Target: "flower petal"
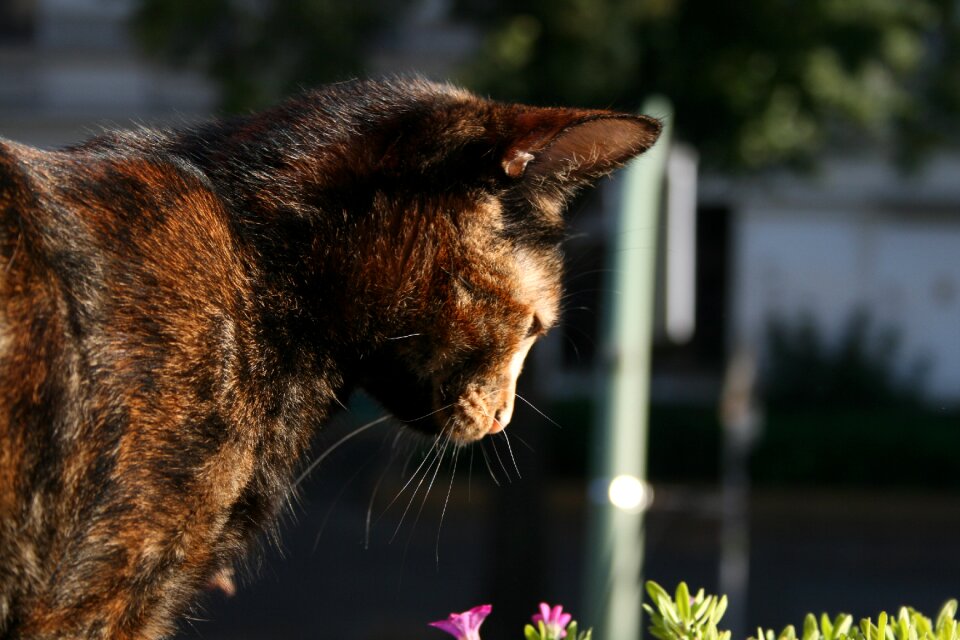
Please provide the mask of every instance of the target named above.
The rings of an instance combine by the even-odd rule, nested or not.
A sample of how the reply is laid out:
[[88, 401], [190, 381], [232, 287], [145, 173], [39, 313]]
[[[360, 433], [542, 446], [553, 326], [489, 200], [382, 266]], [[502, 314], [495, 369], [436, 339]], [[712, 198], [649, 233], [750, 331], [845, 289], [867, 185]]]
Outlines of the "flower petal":
[[479, 627], [492, 610], [491, 604], [480, 605], [462, 613], [451, 613], [446, 620], [442, 620], [429, 623], [429, 625], [442, 630], [460, 640], [479, 640]]
[[427, 623], [431, 626], [437, 628], [458, 638], [463, 635], [463, 630], [458, 623], [459, 621], [455, 622], [450, 620], [443, 620]]
[[544, 624], [549, 624], [550, 614], [550, 608], [548, 604], [542, 601], [539, 605], [540, 612], [532, 616], [532, 620], [535, 624], [543, 620]]

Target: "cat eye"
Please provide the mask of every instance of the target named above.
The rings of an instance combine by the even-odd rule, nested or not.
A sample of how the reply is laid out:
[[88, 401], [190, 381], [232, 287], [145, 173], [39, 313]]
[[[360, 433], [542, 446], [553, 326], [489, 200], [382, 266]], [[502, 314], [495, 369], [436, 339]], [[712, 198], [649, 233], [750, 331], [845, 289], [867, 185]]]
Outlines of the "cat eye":
[[544, 325], [536, 315], [534, 315], [531, 320], [531, 323], [526, 334], [526, 338], [534, 337], [541, 335], [544, 331]]

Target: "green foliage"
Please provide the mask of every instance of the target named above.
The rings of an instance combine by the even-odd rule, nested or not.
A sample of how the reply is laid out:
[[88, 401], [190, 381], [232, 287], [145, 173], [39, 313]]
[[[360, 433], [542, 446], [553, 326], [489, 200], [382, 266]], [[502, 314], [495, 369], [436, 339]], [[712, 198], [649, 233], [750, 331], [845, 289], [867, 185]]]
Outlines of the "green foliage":
[[[906, 160], [933, 146], [956, 140], [960, 102], [960, 25], [954, 0], [742, 0], [734, 3], [694, 0], [453, 0], [454, 20], [474, 26], [482, 43], [460, 74], [466, 85], [501, 99], [635, 109], [646, 95], [658, 91], [675, 103], [679, 135], [698, 147], [706, 164], [750, 169], [785, 163], [808, 164], [825, 150], [871, 139], [892, 144]], [[398, 25], [414, 0], [258, 0], [197, 0], [193, 2], [140, 0], [133, 26], [147, 50], [168, 60], [201, 68], [221, 85], [225, 107], [234, 110], [260, 106], [298, 88], [365, 74], [373, 43]]]
[[814, 406], [822, 408], [882, 407], [912, 407], [920, 404], [924, 368], [922, 362], [918, 362], [909, 376], [897, 376], [895, 366], [899, 345], [898, 335], [890, 330], [876, 330], [866, 312], [856, 312], [850, 318], [838, 342], [832, 345], [809, 318], [794, 323], [772, 320], [767, 329], [767, 363], [764, 381], [765, 400], [771, 407], [793, 409]]
[[952, 80], [960, 66], [960, 31], [953, 17], [956, 4], [948, 0], [809, 0], [746, 0], [730, 4], [701, 0], [457, 0], [459, 14], [483, 26], [485, 44], [467, 75], [469, 82], [502, 97], [548, 103], [577, 103], [634, 108], [651, 92], [663, 93], [675, 102], [679, 134], [696, 144], [709, 164], [753, 168], [774, 164], [809, 162], [830, 143], [849, 143], [870, 137], [894, 143], [905, 157], [956, 132], [950, 118], [960, 110], [960, 91]]
[[133, 24], [137, 36], [148, 52], [178, 64], [200, 68], [221, 86], [223, 107], [233, 111], [263, 106], [304, 86], [311, 86], [364, 74], [366, 70], [365, 58], [374, 39], [386, 25], [390, 24], [410, 0], [352, 0], [348, 2], [317, 0], [242, 2], [235, 0], [197, 0], [190, 2], [170, 2], [166, 0], [140, 0]]
[[727, 607], [727, 596], [719, 598], [713, 595], [707, 596], [701, 588], [695, 596], [691, 597], [686, 583], [680, 582], [673, 598], [656, 582], [648, 581], [645, 586], [654, 606], [647, 604], [642, 605], [650, 617], [650, 633], [660, 640], [730, 640], [731, 632], [719, 630], [717, 626]]
[[[918, 359], [906, 374], [895, 366], [900, 354], [897, 333], [877, 327], [865, 313], [854, 313], [836, 341], [829, 341], [812, 321], [770, 322], [767, 333], [764, 381], [765, 426], [751, 460], [751, 475], [758, 484], [818, 483], [825, 484], [956, 487], [960, 481], [952, 470], [955, 450], [960, 444], [956, 411], [928, 407], [923, 401], [924, 363]], [[894, 473], [878, 473], [879, 468], [898, 470]]]
[[[778, 633], [771, 629], [760, 629], [749, 640], [960, 640], [960, 630], [956, 621], [957, 600], [949, 600], [942, 608], [934, 621], [909, 607], [901, 607], [896, 616], [882, 611], [875, 621], [871, 618], [860, 619], [859, 625], [853, 625], [853, 617], [848, 614], [841, 614], [832, 619], [823, 613], [818, 620], [813, 614], [806, 615], [800, 635], [791, 624]], [[654, 606], [643, 604], [651, 620], [650, 632], [660, 640], [729, 640], [731, 632], [719, 630], [717, 626], [726, 607], [726, 597], [705, 596], [702, 588], [694, 598], [690, 598], [686, 583], [680, 583], [673, 598], [655, 582], [648, 581], [646, 587]]]
[[813, 485], [877, 487], [929, 487], [943, 490], [960, 486], [960, 478], [955, 470], [957, 449], [960, 445], [960, 431], [957, 426], [960, 415], [956, 412], [884, 407], [871, 408], [825, 409], [813, 405], [805, 409], [772, 409], [766, 412], [764, 429], [751, 458], [751, 478], [756, 485]]
[[[525, 640], [560, 640], [552, 635], [542, 620], [537, 622], [537, 628], [528, 623], [524, 628], [524, 632]], [[569, 623], [566, 629], [566, 634], [565, 638], [569, 640], [592, 640], [592, 628], [582, 632], [578, 631], [578, 623], [574, 620]]]

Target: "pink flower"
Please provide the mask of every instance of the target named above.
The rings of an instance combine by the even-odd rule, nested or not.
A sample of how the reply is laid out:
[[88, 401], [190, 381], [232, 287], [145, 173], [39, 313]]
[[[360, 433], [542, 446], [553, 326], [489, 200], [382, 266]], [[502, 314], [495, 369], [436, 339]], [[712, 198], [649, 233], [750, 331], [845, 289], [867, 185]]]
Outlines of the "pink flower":
[[566, 637], [567, 633], [566, 629], [572, 618], [571, 614], [562, 612], [562, 605], [557, 605], [552, 608], [546, 603], [539, 603], [540, 613], [536, 614], [532, 617], [532, 621], [536, 624], [542, 621], [549, 638], [558, 640]]
[[442, 630], [454, 636], [459, 640], [480, 640], [479, 628], [484, 620], [490, 613], [493, 605], [479, 605], [463, 613], [451, 613], [446, 620], [442, 620], [428, 623], [432, 626]]

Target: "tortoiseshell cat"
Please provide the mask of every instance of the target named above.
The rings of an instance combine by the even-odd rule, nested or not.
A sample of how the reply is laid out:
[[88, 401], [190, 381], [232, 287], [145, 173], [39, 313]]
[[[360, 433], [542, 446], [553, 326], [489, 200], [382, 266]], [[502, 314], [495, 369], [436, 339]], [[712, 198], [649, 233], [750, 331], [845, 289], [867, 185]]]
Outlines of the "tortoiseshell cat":
[[451, 86], [401, 80], [347, 83], [304, 94], [263, 113], [180, 132], [141, 131], [108, 134], [67, 150], [47, 152], [0, 140], [0, 562], [0, 638], [159, 638], [169, 634], [195, 594], [243, 554], [257, 534], [272, 523], [314, 430], [353, 388], [364, 387], [395, 415], [460, 446], [502, 429], [510, 420], [517, 376], [530, 345], [555, 322], [559, 293], [562, 208], [570, 194], [652, 145], [661, 127], [649, 118], [598, 111], [535, 108], [491, 102]]

